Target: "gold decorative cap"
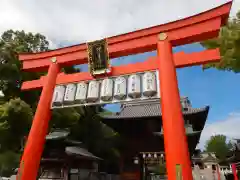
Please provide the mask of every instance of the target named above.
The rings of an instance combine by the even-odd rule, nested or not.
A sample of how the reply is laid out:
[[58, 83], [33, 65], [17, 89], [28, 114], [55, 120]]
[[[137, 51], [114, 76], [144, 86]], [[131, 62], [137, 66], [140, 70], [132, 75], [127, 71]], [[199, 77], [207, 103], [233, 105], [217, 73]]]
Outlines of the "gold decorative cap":
[[166, 33], [160, 33], [158, 36], [159, 40], [161, 41], [166, 40], [168, 36], [167, 35]]
[[57, 58], [56, 57], [52, 57], [51, 59], [52, 63], [56, 63], [57, 62]]

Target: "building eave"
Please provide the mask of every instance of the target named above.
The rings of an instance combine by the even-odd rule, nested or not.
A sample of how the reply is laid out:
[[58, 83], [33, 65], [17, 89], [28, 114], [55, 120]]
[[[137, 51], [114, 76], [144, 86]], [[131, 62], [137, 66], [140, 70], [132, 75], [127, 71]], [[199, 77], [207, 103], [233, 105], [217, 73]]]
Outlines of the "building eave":
[[[138, 104], [133, 104], [125, 106], [124, 105], [120, 112], [115, 113], [108, 115], [110, 114], [106, 114], [100, 115], [103, 119], [122, 119], [143, 118], [156, 117], [160, 117], [162, 116], [161, 107], [160, 103], [152, 102], [154, 103]], [[209, 106], [204, 106], [206, 107], [198, 108], [189, 108], [185, 110], [182, 111], [183, 115], [185, 116], [195, 114], [203, 113], [208, 114], [209, 108]]]

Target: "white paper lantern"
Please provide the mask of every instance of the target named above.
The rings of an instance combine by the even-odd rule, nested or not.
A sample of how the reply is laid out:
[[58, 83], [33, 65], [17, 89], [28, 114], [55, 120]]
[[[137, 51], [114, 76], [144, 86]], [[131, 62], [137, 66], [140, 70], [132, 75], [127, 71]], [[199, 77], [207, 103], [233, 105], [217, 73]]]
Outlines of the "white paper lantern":
[[144, 72], [143, 79], [143, 95], [149, 97], [156, 95], [157, 91], [156, 77], [155, 73], [151, 72], [146, 72], [145, 74]]
[[113, 93], [113, 80], [111, 79], [105, 79], [102, 81], [101, 88], [101, 100], [106, 101], [108, 101], [112, 99]]
[[65, 86], [61, 85], [57, 86], [56, 86], [54, 91], [52, 103], [53, 106], [61, 106], [63, 102], [65, 90]]
[[86, 83], [82, 82], [77, 84], [77, 88], [75, 98], [75, 102], [78, 103], [84, 103], [86, 102], [87, 94], [87, 89], [88, 87]]
[[115, 79], [114, 92], [114, 98], [118, 100], [121, 100], [126, 98], [127, 88], [127, 83], [126, 78], [122, 77], [118, 77]]
[[64, 97], [64, 104], [73, 104], [75, 99], [76, 87], [76, 85], [74, 84], [68, 84], [66, 87], [66, 89]]
[[90, 81], [89, 84], [88, 88], [87, 101], [90, 102], [96, 102], [99, 98], [99, 82], [95, 81]]
[[135, 74], [136, 75], [130, 75], [128, 79], [128, 96], [134, 99], [135, 98], [139, 98], [141, 94], [140, 78], [140, 76]]

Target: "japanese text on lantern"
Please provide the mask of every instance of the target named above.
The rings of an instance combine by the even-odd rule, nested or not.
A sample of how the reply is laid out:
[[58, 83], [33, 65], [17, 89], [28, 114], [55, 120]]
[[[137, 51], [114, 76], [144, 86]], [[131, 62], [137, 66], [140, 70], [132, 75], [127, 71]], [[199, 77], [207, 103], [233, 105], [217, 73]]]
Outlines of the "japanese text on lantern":
[[56, 86], [53, 97], [52, 104], [52, 108], [58, 108], [78, 106], [84, 105], [103, 104], [123, 102], [136, 101], [147, 99], [153, 99], [160, 98], [159, 88], [159, 83], [156, 77], [159, 71], [150, 71], [136, 74], [132, 74], [118, 77], [110, 77], [101, 79], [83, 82], [74, 83]]

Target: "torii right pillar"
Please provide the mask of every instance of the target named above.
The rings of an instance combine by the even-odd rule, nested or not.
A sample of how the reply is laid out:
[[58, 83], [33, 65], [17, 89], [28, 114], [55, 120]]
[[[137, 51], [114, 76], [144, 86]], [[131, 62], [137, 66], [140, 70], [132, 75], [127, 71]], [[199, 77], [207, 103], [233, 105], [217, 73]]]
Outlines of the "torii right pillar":
[[166, 165], [168, 177], [168, 180], [182, 180], [180, 179], [188, 180], [192, 180], [192, 172], [189, 152], [188, 147], [187, 138], [185, 132], [184, 122], [183, 118], [177, 79], [176, 71], [174, 63], [172, 48], [171, 42], [168, 39], [168, 35], [165, 33], [161, 33], [159, 36], [159, 40], [157, 44], [158, 59], [159, 69], [159, 75], [161, 96], [163, 131], [164, 129], [164, 143], [166, 158]]
[[236, 165], [234, 162], [233, 164], [231, 164], [232, 171], [234, 178], [234, 180], [238, 180], [237, 170]]

